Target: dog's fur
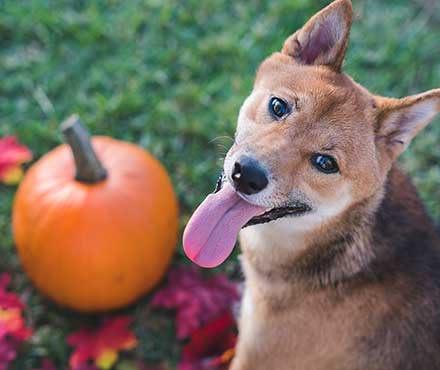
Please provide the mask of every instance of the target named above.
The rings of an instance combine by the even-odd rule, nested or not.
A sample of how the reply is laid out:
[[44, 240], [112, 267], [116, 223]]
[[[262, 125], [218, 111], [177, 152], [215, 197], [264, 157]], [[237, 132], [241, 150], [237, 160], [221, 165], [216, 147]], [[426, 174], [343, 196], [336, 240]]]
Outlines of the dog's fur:
[[[243, 153], [257, 160], [269, 175], [269, 186], [255, 195], [239, 194], [249, 202], [266, 207], [278, 207], [298, 199], [310, 205], [312, 211], [298, 217], [288, 217], [243, 229], [240, 235], [246, 284], [240, 320], [239, 342], [231, 370], [440, 370], [440, 240], [411, 183], [393, 162], [412, 139], [440, 110], [440, 89], [401, 99], [393, 99], [374, 96], [340, 71], [348, 44], [352, 13], [351, 0], [337, 0], [312, 18], [305, 26], [287, 39], [281, 53], [272, 54], [259, 68], [253, 91], [240, 110], [235, 143], [225, 159], [224, 172], [230, 177], [233, 164]], [[336, 174], [322, 174], [310, 165], [310, 156], [314, 153], [329, 153], [337, 159], [341, 171]], [[268, 112], [268, 100], [277, 95], [292, 104], [292, 113], [277, 122]]]

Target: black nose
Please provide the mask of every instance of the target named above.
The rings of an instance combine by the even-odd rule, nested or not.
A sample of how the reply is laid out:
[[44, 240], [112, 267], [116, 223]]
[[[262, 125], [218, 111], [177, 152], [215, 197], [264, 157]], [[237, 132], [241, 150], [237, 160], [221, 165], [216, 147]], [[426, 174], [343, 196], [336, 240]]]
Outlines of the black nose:
[[247, 157], [244, 157], [237, 161], [234, 165], [233, 171], [231, 176], [236, 189], [241, 192], [249, 195], [257, 193], [263, 190], [267, 186], [268, 182], [265, 172], [259, 165], [257, 161]]

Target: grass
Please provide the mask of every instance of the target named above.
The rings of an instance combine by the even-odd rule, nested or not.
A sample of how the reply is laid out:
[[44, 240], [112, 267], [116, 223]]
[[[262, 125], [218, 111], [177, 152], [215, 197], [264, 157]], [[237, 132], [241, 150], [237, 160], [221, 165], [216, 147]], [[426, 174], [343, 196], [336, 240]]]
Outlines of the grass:
[[[181, 225], [185, 224], [191, 211], [213, 187], [224, 154], [232, 136], [239, 107], [251, 89], [254, 71], [264, 57], [280, 48], [284, 39], [327, 2], [323, 0], [255, 0], [236, 2], [226, 0], [186, 1], [157, 0], [35, 1], [2, 0], [0, 4], [0, 136], [14, 134], [32, 149], [37, 159], [62, 141], [57, 126], [67, 116], [74, 112], [79, 114], [93, 133], [107, 135], [136, 143], [146, 148], [163, 162], [171, 174], [181, 204]], [[440, 86], [440, 5], [433, 0], [354, 0], [357, 19], [354, 25], [345, 70], [374, 93], [399, 97]], [[64, 341], [68, 331], [93, 318], [77, 315], [54, 306], [37, 293], [23, 274], [15, 254], [10, 229], [10, 210], [15, 188], [0, 186], [0, 270], [14, 270], [14, 287], [24, 295], [29, 303], [28, 318], [37, 331], [30, 344], [24, 348], [13, 369], [30, 369], [38, 364], [42, 357], [49, 356], [63, 369], [66, 365], [69, 353]], [[412, 176], [432, 216], [440, 222], [440, 122], [438, 118], [414, 143], [401, 159], [402, 164]], [[168, 357], [174, 363], [179, 355], [179, 346], [174, 340], [174, 330], [167, 315], [149, 312], [147, 298], [126, 310], [134, 314], [141, 343], [135, 357], [150, 361]], [[176, 260], [183, 259], [179, 250]]]

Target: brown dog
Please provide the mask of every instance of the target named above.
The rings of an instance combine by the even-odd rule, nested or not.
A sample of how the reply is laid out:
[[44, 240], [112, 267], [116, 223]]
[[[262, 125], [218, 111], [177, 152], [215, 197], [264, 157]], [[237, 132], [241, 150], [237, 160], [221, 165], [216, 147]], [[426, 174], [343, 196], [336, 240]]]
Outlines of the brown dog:
[[266, 59], [258, 69], [253, 91], [241, 107], [235, 142], [225, 159], [223, 188], [215, 194], [210, 195], [194, 214], [184, 234], [184, 247], [189, 257], [202, 266], [211, 267], [218, 265], [230, 254], [241, 227], [246, 226], [240, 234], [246, 284], [241, 314], [239, 342], [231, 370], [440, 370], [440, 241], [411, 183], [394, 164], [397, 157], [440, 110], [440, 89], [401, 99], [376, 97], [341, 72], [352, 20], [351, 0], [337, 0], [312, 18], [305, 26], [287, 39], [282, 50]]

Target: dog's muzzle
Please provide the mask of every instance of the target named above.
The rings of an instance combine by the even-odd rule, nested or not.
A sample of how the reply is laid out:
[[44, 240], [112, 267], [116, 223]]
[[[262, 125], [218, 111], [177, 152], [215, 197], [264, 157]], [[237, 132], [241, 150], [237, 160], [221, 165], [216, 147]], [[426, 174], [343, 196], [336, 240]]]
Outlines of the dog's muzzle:
[[[254, 217], [246, 223], [243, 227], [244, 228], [248, 226], [256, 225], [270, 222], [284, 217], [291, 216], [300, 216], [312, 210], [310, 206], [304, 203], [300, 202], [296, 202], [285, 206], [273, 208], [262, 214], [258, 216]], [[215, 186], [214, 193], [217, 193], [222, 187], [225, 181], [227, 181], [226, 177], [223, 172], [219, 177], [217, 181]]]

